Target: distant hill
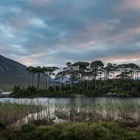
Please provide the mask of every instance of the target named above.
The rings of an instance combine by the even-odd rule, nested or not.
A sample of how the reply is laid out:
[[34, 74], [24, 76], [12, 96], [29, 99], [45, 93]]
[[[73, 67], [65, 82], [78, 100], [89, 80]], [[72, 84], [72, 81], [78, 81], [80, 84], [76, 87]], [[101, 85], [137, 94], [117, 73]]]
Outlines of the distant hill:
[[[4, 91], [11, 91], [15, 85], [19, 85], [21, 87], [25, 87], [31, 85], [31, 79], [32, 75], [28, 76], [28, 73], [26, 69], [27, 67], [24, 65], [20, 63], [5, 57], [1, 55], [0, 56], [0, 90], [2, 89]], [[37, 75], [35, 75], [34, 80], [34, 86], [37, 86]], [[51, 83], [54, 84], [52, 83], [57, 82], [53, 79], [50, 79]], [[68, 79], [64, 79], [63, 83], [66, 83], [64, 82]], [[61, 80], [56, 81], [58, 82]]]
[[8, 89], [6, 90], [13, 88], [14, 85], [24, 85], [28, 82], [27, 81], [28, 74], [26, 70], [26, 66], [15, 61], [7, 58], [1, 55], [0, 56], [0, 89]]

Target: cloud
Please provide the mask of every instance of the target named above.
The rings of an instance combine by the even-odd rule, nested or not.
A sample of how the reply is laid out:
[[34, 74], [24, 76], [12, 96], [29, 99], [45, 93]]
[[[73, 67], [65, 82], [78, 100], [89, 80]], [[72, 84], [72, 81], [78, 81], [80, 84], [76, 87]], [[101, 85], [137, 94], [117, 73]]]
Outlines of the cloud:
[[21, 62], [27, 65], [64, 65], [68, 61], [74, 62], [77, 61], [92, 61], [96, 59], [100, 59], [105, 61], [118, 62], [131, 61], [139, 63], [139, 57], [140, 47], [139, 43], [140, 37], [140, 14], [139, 9], [140, 5], [139, 0], [104, 0], [100, 1], [96, 0], [73, 0], [69, 1], [63, 0], [16, 0], [8, 2], [4, 0], [1, 0], [0, 12], [0, 49], [2, 54], [6, 56]]
[[138, 0], [132, 0], [134, 1], [130, 0], [123, 0], [121, 6], [120, 4], [120, 8], [122, 11], [127, 10], [139, 10], [140, 8], [140, 1]]

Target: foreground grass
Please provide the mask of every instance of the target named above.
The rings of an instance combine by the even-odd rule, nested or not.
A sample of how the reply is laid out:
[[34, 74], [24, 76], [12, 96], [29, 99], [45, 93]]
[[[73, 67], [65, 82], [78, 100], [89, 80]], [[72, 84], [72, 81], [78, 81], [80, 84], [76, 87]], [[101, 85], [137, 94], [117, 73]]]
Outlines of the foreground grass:
[[[86, 123], [99, 122], [103, 122], [118, 121], [124, 124], [128, 127], [139, 127], [140, 125], [140, 103], [137, 101], [120, 101], [108, 100], [106, 101], [101, 101], [103, 102], [97, 101], [92, 102], [94, 103], [88, 104], [72, 104], [72, 105], [60, 103], [52, 104], [47, 102], [43, 105], [41, 105], [38, 101], [38, 105], [30, 104], [22, 104], [6, 102], [7, 103], [0, 103], [0, 122], [4, 123], [7, 126], [12, 124], [15, 125], [21, 125], [27, 123], [33, 123], [36, 125], [44, 125], [53, 123], [55, 121], [56, 117], [65, 121], [72, 122]], [[60, 121], [62, 120], [58, 120], [58, 122]]]
[[25, 104], [21, 104], [15, 103], [6, 102], [4, 103], [0, 103], [0, 122], [1, 122], [7, 126], [12, 124], [21, 119], [32, 113], [37, 112], [41, 110], [41, 106], [39, 106], [31, 104], [29, 105]]
[[140, 131], [138, 130], [131, 130], [123, 126], [116, 122], [112, 122], [110, 123], [89, 123], [91, 124], [85, 123], [61, 123], [48, 126], [40, 126], [38, 127], [31, 124], [27, 124], [17, 128], [9, 128], [7, 129], [4, 125], [0, 124], [0, 138], [3, 140], [8, 140], [6, 139], [15, 140], [61, 140], [113, 140], [139, 140], [140, 138]]
[[[58, 140], [113, 140], [140, 140], [140, 114], [139, 110], [140, 104], [137, 102], [105, 102], [101, 103], [97, 102], [91, 105], [76, 105], [70, 106], [68, 105], [58, 106], [58, 103], [55, 107], [55, 114], [61, 118], [66, 120], [69, 122], [62, 123], [45, 125], [44, 120], [42, 124], [42, 119], [46, 120], [46, 119], [50, 113], [49, 110], [52, 109], [52, 106], [47, 106], [47, 113], [42, 112], [43, 114], [37, 116], [35, 120], [31, 121], [32, 123], [25, 124], [20, 127], [11, 126], [10, 124], [12, 124], [18, 120], [21, 119], [30, 114], [41, 110], [42, 108], [41, 106], [33, 105], [34, 104], [29, 105], [13, 103], [5, 102], [7, 103], [0, 103], [0, 140]], [[135, 124], [134, 126], [128, 125], [125, 121], [128, 123]], [[117, 121], [115, 121], [116, 116], [118, 116]], [[34, 123], [37, 121], [39, 123]]]

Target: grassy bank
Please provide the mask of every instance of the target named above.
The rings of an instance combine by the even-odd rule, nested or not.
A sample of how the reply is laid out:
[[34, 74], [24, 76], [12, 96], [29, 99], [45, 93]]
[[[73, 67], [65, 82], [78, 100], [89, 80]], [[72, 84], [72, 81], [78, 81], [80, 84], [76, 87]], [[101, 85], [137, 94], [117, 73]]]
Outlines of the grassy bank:
[[[53, 105], [51, 104], [47, 104], [42, 109], [42, 105], [36, 105], [32, 104], [28, 105], [8, 102], [4, 103], [0, 103], [0, 140], [32, 140], [30, 139], [39, 140], [97, 140], [139, 140], [140, 138], [140, 103], [136, 101], [127, 101], [123, 102], [117, 101], [116, 102], [110, 101], [106, 101], [100, 102], [96, 101], [92, 104], [74, 105], [69, 105], [57, 104]], [[36, 115], [31, 115], [31, 119], [28, 123], [21, 126], [10, 125], [30, 114], [34, 114]], [[51, 111], [54, 107], [54, 112], [56, 116], [61, 119], [64, 119], [66, 122], [54, 124], [51, 119]], [[38, 111], [40, 113], [34, 113]], [[42, 110], [44, 111], [39, 111]]]
[[39, 140], [85, 140], [131, 140], [139, 140], [140, 138], [140, 131], [138, 130], [129, 129], [120, 124], [116, 122], [114, 122], [112, 123], [66, 123], [62, 123], [46, 126], [40, 126], [38, 127], [31, 124], [24, 125], [20, 127], [16, 128], [9, 128], [7, 129], [4, 125], [0, 124], [0, 138], [3, 140], [8, 140], [6, 139], [15, 140], [32, 140], [30, 139]]

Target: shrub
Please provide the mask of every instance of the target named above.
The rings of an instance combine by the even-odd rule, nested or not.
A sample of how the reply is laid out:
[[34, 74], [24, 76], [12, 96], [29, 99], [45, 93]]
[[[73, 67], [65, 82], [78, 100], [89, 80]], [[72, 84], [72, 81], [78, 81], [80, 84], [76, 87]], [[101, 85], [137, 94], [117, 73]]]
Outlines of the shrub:
[[9, 128], [3, 131], [0, 131], [0, 139], [3, 140], [7, 139], [15, 140], [19, 139], [24, 140], [67, 140], [139, 140], [140, 136], [140, 135], [139, 131], [131, 130], [132, 129], [123, 128], [122, 125], [119, 124], [115, 122], [111, 122], [113, 123], [90, 123], [92, 124], [84, 123], [62, 123], [49, 126], [44, 126], [36, 127], [30, 124], [21, 126], [21, 129], [17, 128]]
[[106, 85], [102, 87], [101, 92], [105, 93], [109, 92], [112, 88], [112, 85]]
[[32, 132], [36, 130], [36, 127], [32, 124], [26, 124], [21, 126], [21, 131], [25, 133], [27, 133]]
[[48, 90], [50, 91], [54, 91], [54, 89], [51, 85]]
[[5, 129], [7, 127], [2, 123], [0, 121], [0, 129]]

